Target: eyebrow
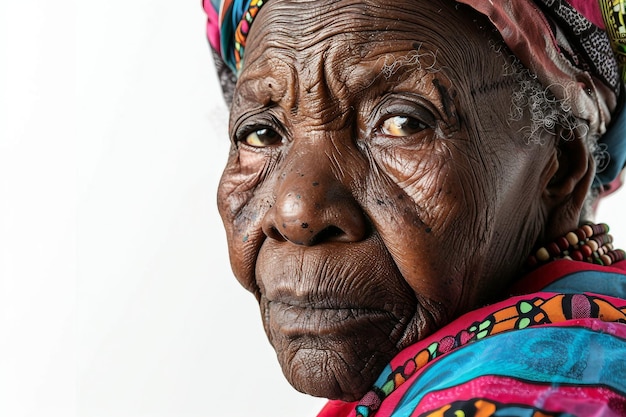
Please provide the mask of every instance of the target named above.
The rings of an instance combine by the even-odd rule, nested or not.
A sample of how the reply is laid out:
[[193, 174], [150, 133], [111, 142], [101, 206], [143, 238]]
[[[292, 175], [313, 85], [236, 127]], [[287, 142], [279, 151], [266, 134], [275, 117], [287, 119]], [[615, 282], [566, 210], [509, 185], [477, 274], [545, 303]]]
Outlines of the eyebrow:
[[[412, 54], [409, 53], [399, 58], [403, 62], [387, 72], [388, 76], [385, 76], [384, 71], [379, 71], [365, 63], [358, 64], [362, 68], [366, 68], [375, 75], [365, 80], [358, 87], [356, 83], [351, 83], [346, 86], [356, 94], [366, 93], [372, 89], [376, 89], [379, 96], [392, 91], [397, 87], [402, 86], [399, 90], [405, 90], [412, 85], [416, 86], [421, 83], [424, 83], [424, 88], [414, 89], [416, 93], [426, 93], [425, 89], [434, 90], [433, 93], [429, 92], [424, 97], [435, 98], [434, 105], [448, 118], [455, 117], [454, 107], [456, 94], [454, 94], [453, 85], [449, 88], [436, 76], [441, 73], [443, 77], [448, 78], [446, 74], [443, 70], [434, 70], [432, 65], [424, 66], [415, 59], [412, 58]], [[386, 54], [385, 59], [390, 57], [394, 54]], [[383, 57], [379, 57], [376, 61], [380, 61]], [[407, 73], [406, 68], [410, 67]], [[419, 81], [415, 83], [417, 77]], [[383, 67], [387, 65], [383, 63]]]

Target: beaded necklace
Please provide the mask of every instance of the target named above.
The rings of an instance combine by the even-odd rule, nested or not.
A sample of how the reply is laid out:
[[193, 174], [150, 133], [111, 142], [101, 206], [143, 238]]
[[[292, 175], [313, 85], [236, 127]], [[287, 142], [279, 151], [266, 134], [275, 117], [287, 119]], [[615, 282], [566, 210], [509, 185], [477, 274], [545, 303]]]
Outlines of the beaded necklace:
[[613, 237], [609, 233], [609, 226], [603, 223], [599, 224], [588, 222], [571, 232], [538, 249], [535, 253], [530, 255], [527, 261], [527, 267], [532, 269], [538, 266], [557, 259], [563, 259], [581, 261], [608, 266], [626, 258], [626, 253], [620, 249], [614, 249], [613, 244]]

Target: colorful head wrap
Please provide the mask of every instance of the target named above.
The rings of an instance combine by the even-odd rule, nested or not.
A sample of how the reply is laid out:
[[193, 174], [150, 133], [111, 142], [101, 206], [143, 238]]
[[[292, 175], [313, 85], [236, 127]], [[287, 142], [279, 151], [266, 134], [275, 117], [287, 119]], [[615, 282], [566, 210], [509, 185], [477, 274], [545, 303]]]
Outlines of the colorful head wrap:
[[[489, 18], [511, 51], [558, 99], [567, 100], [576, 116], [588, 121], [591, 132], [599, 136], [599, 150], [606, 157], [598, 164], [595, 186], [609, 184], [618, 177], [626, 163], [626, 113], [623, 109], [624, 96], [622, 92], [626, 78], [626, 0], [455, 0], [470, 7]], [[203, 5], [208, 16], [207, 35], [212, 48], [222, 62], [218, 63], [218, 70], [224, 63], [236, 77], [242, 69], [247, 35], [259, 10], [268, 0], [203, 0]]]
[[231, 69], [234, 73], [238, 74], [241, 69], [247, 36], [251, 25], [259, 10], [264, 4], [264, 0], [219, 0], [203, 0], [203, 6], [208, 16], [207, 35], [213, 49], [220, 53], [224, 61]]

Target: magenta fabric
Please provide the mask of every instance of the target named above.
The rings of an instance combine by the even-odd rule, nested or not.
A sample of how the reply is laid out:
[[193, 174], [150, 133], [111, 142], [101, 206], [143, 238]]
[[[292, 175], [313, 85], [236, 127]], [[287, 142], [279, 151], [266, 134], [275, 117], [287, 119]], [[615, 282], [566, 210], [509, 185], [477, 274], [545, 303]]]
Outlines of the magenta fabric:
[[573, 7], [581, 14], [591, 21], [595, 25], [604, 30], [605, 27], [601, 11], [600, 10], [598, 1], [582, 0], [566, 0]]
[[207, 15], [207, 28], [206, 26], [207, 38], [212, 48], [218, 52], [218, 54], [221, 54], [220, 40], [219, 19], [217, 10], [214, 7], [210, 0], [203, 0], [203, 7]]

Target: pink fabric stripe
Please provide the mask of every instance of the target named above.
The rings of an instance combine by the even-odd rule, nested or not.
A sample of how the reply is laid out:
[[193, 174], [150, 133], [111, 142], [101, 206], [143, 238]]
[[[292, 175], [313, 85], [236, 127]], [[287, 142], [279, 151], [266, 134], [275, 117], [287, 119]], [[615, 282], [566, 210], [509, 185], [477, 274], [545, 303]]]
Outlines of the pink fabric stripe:
[[[555, 387], [550, 384], [539, 384], [529, 383], [506, 377], [492, 376], [484, 376], [471, 380], [464, 384], [440, 391], [427, 394], [412, 415], [416, 416], [421, 413], [439, 408], [455, 401], [482, 398], [490, 401], [508, 404], [517, 404], [529, 406], [537, 406], [544, 411], [568, 413], [587, 416], [592, 415], [600, 407], [605, 413], [601, 416], [618, 416], [613, 411], [605, 409], [607, 403], [611, 404], [624, 404], [624, 397], [605, 387], [575, 386], [576, 387], [564, 386]], [[536, 399], [542, 399], [539, 405]]]
[[217, 52], [221, 54], [220, 39], [220, 33], [218, 17], [217, 11], [213, 7], [210, 0], [203, 0], [203, 6], [208, 18], [207, 25], [207, 37], [211, 45]]
[[348, 417], [352, 414], [354, 414], [354, 409], [359, 402], [345, 402], [338, 400], [329, 400], [325, 405], [316, 417]]

